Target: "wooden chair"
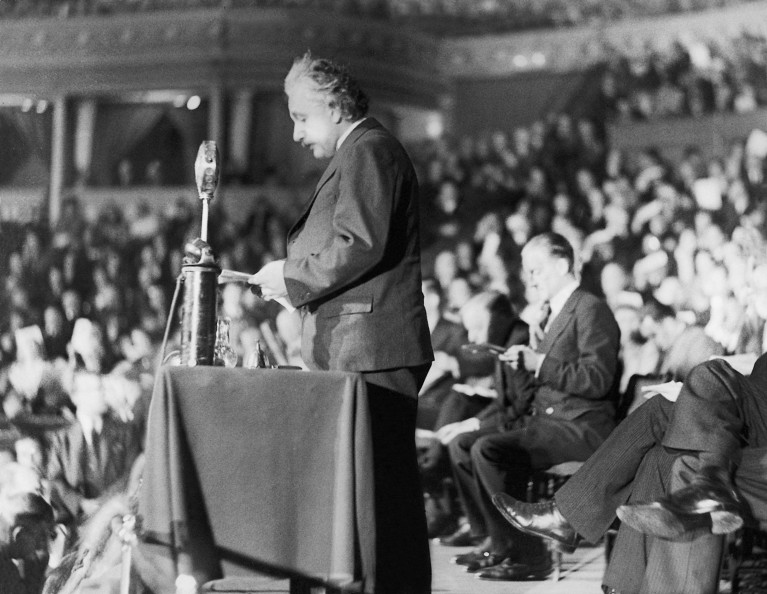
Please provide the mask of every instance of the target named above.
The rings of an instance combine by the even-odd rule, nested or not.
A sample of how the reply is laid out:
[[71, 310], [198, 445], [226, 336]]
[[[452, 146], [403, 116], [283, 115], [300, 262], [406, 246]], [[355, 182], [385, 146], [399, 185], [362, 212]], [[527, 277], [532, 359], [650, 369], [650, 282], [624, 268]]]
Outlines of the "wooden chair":
[[767, 531], [751, 527], [745, 527], [737, 532], [729, 543], [725, 561], [731, 583], [731, 594], [754, 594], [767, 592]]
[[[545, 470], [533, 473], [528, 482], [527, 495], [527, 501], [531, 503], [549, 500], [553, 498], [555, 492], [573, 475], [583, 466], [583, 461], [569, 461], [552, 466]], [[658, 383], [657, 377], [649, 376], [638, 376], [629, 381], [629, 386], [624, 394], [620, 394], [618, 388], [618, 376], [612, 390], [612, 398], [615, 405], [615, 416], [616, 424], [623, 420], [628, 413], [642, 386], [651, 383]], [[561, 576], [563, 553], [553, 541], [546, 541], [551, 553], [553, 566], [552, 581], [558, 582]]]

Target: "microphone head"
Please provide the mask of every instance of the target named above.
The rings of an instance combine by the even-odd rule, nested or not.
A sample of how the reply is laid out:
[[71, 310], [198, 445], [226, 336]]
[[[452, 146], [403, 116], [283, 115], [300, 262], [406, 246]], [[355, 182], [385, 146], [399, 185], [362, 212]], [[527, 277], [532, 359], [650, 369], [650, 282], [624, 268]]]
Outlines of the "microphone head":
[[207, 140], [202, 142], [199, 148], [195, 164], [195, 178], [200, 199], [209, 201], [213, 199], [215, 190], [218, 184], [220, 171], [219, 155], [216, 142], [211, 140]]

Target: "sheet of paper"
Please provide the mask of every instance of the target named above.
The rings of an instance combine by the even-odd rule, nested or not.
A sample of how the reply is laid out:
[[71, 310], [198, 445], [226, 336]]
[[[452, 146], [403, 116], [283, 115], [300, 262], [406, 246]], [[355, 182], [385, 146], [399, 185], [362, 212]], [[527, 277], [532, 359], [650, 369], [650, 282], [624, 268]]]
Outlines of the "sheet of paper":
[[[229, 269], [222, 269], [217, 280], [219, 284], [234, 282], [247, 284], [249, 278], [253, 275], [246, 273], [240, 272]], [[296, 310], [285, 297], [272, 299], [278, 303], [291, 313]]]

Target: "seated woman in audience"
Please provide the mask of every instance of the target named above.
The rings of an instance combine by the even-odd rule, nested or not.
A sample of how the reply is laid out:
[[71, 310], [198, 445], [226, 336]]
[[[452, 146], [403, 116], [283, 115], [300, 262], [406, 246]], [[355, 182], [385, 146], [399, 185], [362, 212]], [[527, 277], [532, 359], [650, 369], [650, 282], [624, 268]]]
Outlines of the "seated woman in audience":
[[16, 356], [14, 361], [0, 379], [4, 395], [3, 406], [6, 416], [14, 418], [24, 415], [62, 415], [69, 405], [69, 400], [61, 382], [63, 367], [57, 363], [46, 360], [43, 336], [39, 326], [29, 326], [15, 331]]

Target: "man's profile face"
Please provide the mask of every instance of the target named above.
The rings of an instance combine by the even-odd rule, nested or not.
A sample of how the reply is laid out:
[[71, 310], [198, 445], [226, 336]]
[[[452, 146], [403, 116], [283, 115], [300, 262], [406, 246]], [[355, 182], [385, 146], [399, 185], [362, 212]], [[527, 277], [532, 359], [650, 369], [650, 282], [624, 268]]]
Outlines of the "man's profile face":
[[562, 258], [552, 256], [545, 247], [529, 246], [522, 250], [522, 265], [526, 286], [542, 301], [548, 301], [569, 281], [567, 261]]
[[342, 121], [340, 115], [336, 110], [329, 107], [324, 96], [315, 89], [310, 81], [300, 78], [286, 89], [289, 113], [294, 125], [293, 140], [311, 150], [316, 159], [333, 157], [336, 151], [336, 144], [341, 134], [339, 125]]
[[461, 321], [467, 333], [467, 336], [470, 343], [479, 344], [484, 343], [488, 341], [490, 321], [490, 314], [486, 309], [475, 307], [468, 307], [461, 311]]

